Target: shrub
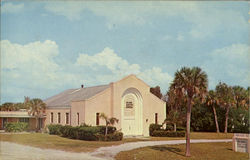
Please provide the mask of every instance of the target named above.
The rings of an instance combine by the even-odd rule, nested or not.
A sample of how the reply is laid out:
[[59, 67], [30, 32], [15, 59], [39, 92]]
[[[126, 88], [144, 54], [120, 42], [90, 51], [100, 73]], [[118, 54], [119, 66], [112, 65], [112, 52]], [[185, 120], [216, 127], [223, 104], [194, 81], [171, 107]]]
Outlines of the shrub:
[[184, 127], [178, 127], [177, 126], [176, 131], [185, 131], [186, 128]]
[[97, 137], [99, 141], [119, 141], [123, 139], [123, 133], [121, 132], [115, 131], [115, 132], [111, 134], [107, 134], [106, 138], [105, 135], [101, 134], [97, 133], [99, 134], [96, 134], [96, 138]]
[[77, 129], [78, 135], [78, 139], [85, 140], [93, 141], [98, 140], [97, 136], [95, 135], [98, 133], [100, 133], [100, 128], [98, 127], [79, 127], [78, 131]]
[[61, 135], [61, 129], [63, 126], [59, 124], [50, 124], [49, 126], [48, 124], [49, 134], [56, 135]]
[[67, 125], [63, 126], [60, 127], [60, 132], [63, 137], [70, 137], [71, 131], [71, 129], [74, 127]]
[[[63, 126], [58, 124], [51, 124], [47, 126], [47, 127], [49, 131], [49, 134], [61, 135], [61, 136], [70, 138], [75, 139], [85, 140], [92, 141], [101, 140], [105, 140], [105, 131], [106, 127], [104, 126], [91, 126], [83, 125], [74, 127], [72, 126], [67, 125]], [[116, 132], [116, 128], [115, 127], [109, 126], [108, 129], [107, 141], [115, 141], [122, 140], [123, 136], [124, 135], [120, 132]]]
[[149, 129], [149, 133], [151, 137], [153, 132], [153, 131], [157, 130], [161, 130], [162, 125], [154, 124], [150, 124]]
[[[110, 126], [108, 126], [108, 134], [111, 134], [115, 132], [116, 131], [116, 127]], [[100, 129], [100, 133], [104, 135], [105, 135], [106, 126], [98, 126]]]
[[166, 127], [167, 132], [168, 131], [172, 131], [174, 127], [172, 126], [174, 125], [167, 124]]
[[17, 132], [26, 131], [28, 128], [28, 123], [22, 122], [8, 122], [10, 123], [6, 123], [5, 128], [6, 131], [9, 132]]
[[178, 132], [167, 131], [159, 130], [155, 130], [154, 132], [153, 130], [152, 136], [159, 137], [185, 137], [185, 132], [178, 131]]

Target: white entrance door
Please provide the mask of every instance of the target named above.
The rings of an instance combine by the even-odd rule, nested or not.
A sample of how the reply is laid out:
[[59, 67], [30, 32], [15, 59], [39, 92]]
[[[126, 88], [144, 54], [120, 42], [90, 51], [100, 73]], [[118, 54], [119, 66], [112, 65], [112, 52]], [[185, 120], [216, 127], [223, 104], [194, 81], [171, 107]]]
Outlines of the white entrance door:
[[122, 131], [124, 135], [142, 135], [142, 107], [141, 98], [135, 93], [131, 92], [126, 94], [125, 94], [122, 99]]

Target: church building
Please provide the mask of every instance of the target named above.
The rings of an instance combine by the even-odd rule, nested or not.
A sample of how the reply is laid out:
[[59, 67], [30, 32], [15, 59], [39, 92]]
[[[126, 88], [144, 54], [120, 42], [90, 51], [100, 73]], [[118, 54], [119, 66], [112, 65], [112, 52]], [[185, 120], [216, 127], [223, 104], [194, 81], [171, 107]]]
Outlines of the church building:
[[45, 125], [50, 124], [57, 124], [77, 126], [84, 123], [92, 126], [99, 125], [105, 125], [105, 121], [99, 118], [100, 113], [105, 113], [109, 117], [115, 117], [120, 121], [114, 126], [125, 135], [138, 135], [149, 136], [149, 125], [152, 123], [156, 123], [160, 124], [164, 121], [166, 114], [165, 102], [160, 99], [151, 93], [148, 85], [134, 75], [130, 75], [116, 82], [111, 82], [110, 84], [91, 87], [84, 87], [82, 84], [81, 88], [75, 89], [69, 89], [49, 98], [44, 101], [47, 104], [46, 113]]

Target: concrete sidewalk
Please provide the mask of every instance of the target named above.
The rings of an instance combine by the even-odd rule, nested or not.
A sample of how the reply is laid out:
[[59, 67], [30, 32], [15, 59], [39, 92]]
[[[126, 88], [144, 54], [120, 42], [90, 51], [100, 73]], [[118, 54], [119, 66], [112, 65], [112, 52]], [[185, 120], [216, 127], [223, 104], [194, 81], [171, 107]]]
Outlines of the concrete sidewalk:
[[[151, 141], [131, 142], [118, 145], [106, 147], [101, 147], [96, 150], [96, 151], [89, 153], [83, 153], [85, 152], [78, 153], [68, 152], [59, 150], [51, 149], [42, 149], [34, 147], [17, 144], [13, 143], [0, 141], [0, 159], [3, 160], [28, 160], [26, 159], [33, 160], [69, 160], [67, 159], [74, 160], [113, 160], [116, 154], [117, 154], [122, 151], [126, 151], [138, 148], [150, 146], [162, 145], [169, 144], [169, 145], [173, 144], [184, 144], [186, 140], [172, 140], [168, 141]], [[199, 140], [191, 140], [191, 143], [201, 143], [224, 142], [230, 142], [233, 140], [231, 139], [221, 139], [213, 140], [205, 139], [201, 139]]]
[[[99, 148], [95, 151], [89, 154], [91, 155], [101, 157], [107, 159], [112, 159], [116, 156], [115, 155], [122, 151], [127, 151], [132, 150], [138, 148], [150, 146], [163, 145], [169, 144], [170, 145], [178, 144], [182, 144], [186, 143], [186, 140], [171, 140], [167, 141], [149, 141], [135, 142], [125, 143], [120, 145], [105, 147], [101, 147]], [[217, 139], [213, 140], [205, 139], [198, 139], [196, 140], [191, 140], [191, 143], [205, 143], [224, 142], [230, 142], [233, 140], [231, 139]]]

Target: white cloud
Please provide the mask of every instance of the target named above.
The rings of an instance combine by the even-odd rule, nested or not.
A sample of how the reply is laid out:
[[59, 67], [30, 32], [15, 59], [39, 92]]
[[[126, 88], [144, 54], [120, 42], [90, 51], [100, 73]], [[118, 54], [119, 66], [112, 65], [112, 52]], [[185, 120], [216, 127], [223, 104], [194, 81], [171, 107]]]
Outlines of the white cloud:
[[137, 64], [134, 64], [130, 65], [127, 61], [118, 56], [113, 50], [109, 48], [105, 48], [103, 51], [93, 56], [89, 56], [88, 54], [80, 54], [77, 60], [76, 64], [82, 66], [88, 66], [94, 68], [97, 66], [104, 66], [108, 68], [113, 74], [124, 75], [131, 73], [137, 74], [139, 72], [140, 68], [141, 67]]
[[250, 54], [249, 55], [250, 48], [248, 45], [244, 44], [232, 44], [231, 46], [227, 46], [223, 48], [217, 49], [211, 52], [210, 55], [210, 59], [209, 59], [204, 63], [203, 67], [208, 73], [209, 77], [210, 87], [215, 87], [215, 85], [217, 85], [219, 81], [226, 82], [231, 82], [230, 86], [231, 85], [235, 85], [236, 84], [244, 86], [249, 86], [250, 84], [250, 73], [249, 68], [250, 68], [249, 64]]
[[137, 64], [131, 64], [126, 60], [118, 56], [113, 50], [109, 48], [105, 48], [103, 51], [92, 56], [91, 56], [87, 54], [80, 54], [76, 62], [77, 67], [78, 66], [86, 66], [90, 67], [94, 70], [97, 70], [101, 68], [105, 67], [112, 72], [112, 74], [98, 75], [96, 76], [98, 80], [102, 82], [107, 83], [111, 81], [117, 80], [127, 75], [131, 74], [135, 74], [137, 75], [147, 83], [152, 86], [157, 85], [161, 85], [165, 89], [167, 89], [169, 83], [171, 82], [172, 78], [167, 72], [162, 72], [161, 68], [157, 67], [154, 67], [150, 69], [142, 70], [140, 66]]
[[[70, 87], [79, 87], [81, 83], [89, 86], [103, 84], [107, 84], [113, 81], [116, 81], [130, 74], [136, 74], [151, 86], [160, 85], [162, 88], [167, 89], [169, 83], [172, 78], [167, 72], [163, 72], [160, 68], [154, 67], [150, 69], [142, 70], [139, 64], [131, 64], [126, 60], [119, 56], [110, 48], [105, 48], [99, 53], [93, 55], [83, 54], [79, 54], [79, 56], [74, 63], [64, 64], [58, 64], [55, 60], [59, 55], [58, 45], [54, 41], [48, 40], [42, 42], [38, 41], [22, 45], [11, 42], [7, 40], [0, 41], [1, 49], [1, 86], [2, 84], [1, 92], [3, 93], [2, 98], [8, 96], [13, 100], [23, 101], [23, 96], [39, 97], [44, 98], [51, 96], [57, 92], [61, 91]], [[53, 91], [50, 93], [47, 91]]]
[[65, 79], [72, 80], [71, 76], [70, 74], [66, 74], [62, 71], [61, 67], [53, 59], [59, 55], [57, 44], [53, 41], [47, 40], [43, 42], [38, 41], [23, 45], [12, 43], [7, 40], [1, 40], [1, 55], [2, 73], [4, 80], [8, 81], [12, 81], [23, 85], [27, 87], [42, 88], [45, 86], [49, 89], [58, 87], [62, 85], [62, 79], [65, 80]]
[[[210, 3], [202, 2], [204, 3], [196, 2], [166, 2], [162, 1], [152, 2], [148, 1], [126, 2], [80, 2], [72, 1], [74, 2], [50, 3], [46, 3], [45, 7], [47, 10], [56, 14], [65, 16], [71, 20], [81, 20], [83, 16], [83, 11], [87, 10], [92, 12], [96, 15], [102, 17], [106, 20], [106, 24], [108, 29], [112, 29], [114, 25], [119, 24], [125, 24], [132, 23], [138, 25], [144, 25], [151, 24], [153, 19], [159, 16], [163, 18], [173, 17], [173, 16], [181, 18], [186, 22], [192, 24], [192, 28], [184, 35], [189, 36], [200, 39], [208, 37], [214, 36], [216, 32], [220, 32], [226, 27], [230, 30], [241, 30], [248, 27], [247, 20], [245, 20], [243, 15], [239, 12], [228, 9], [221, 9], [219, 2]], [[185, 36], [181, 34], [181, 38], [179, 35], [178, 40], [182, 40]]]
[[23, 7], [24, 9], [24, 4], [15, 4], [17, 5], [10, 3], [3, 3], [3, 4], [1, 8], [1, 12], [4, 13], [16, 13], [22, 11]]

